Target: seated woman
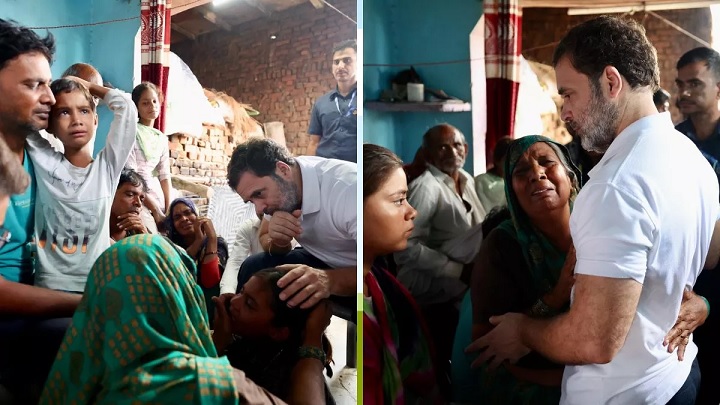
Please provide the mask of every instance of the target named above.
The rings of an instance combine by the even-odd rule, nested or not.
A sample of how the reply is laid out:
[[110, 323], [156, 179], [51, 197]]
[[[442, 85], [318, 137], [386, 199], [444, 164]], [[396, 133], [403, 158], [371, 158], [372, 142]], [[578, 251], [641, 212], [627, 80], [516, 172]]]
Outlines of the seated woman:
[[220, 295], [220, 281], [228, 259], [228, 251], [227, 244], [223, 238], [216, 235], [212, 221], [208, 218], [200, 218], [195, 204], [189, 198], [178, 198], [171, 203], [168, 217], [166, 219], [166, 229], [168, 229], [169, 238], [177, 245], [183, 248], [189, 256], [193, 258], [197, 267], [197, 281], [203, 291], [211, 325], [214, 318], [214, 304], [211, 297]]
[[406, 201], [407, 187], [406, 177], [400, 159], [387, 149], [366, 143], [363, 147], [364, 177], [363, 206], [364, 219], [363, 258], [364, 290], [363, 317], [363, 404], [443, 403], [437, 382], [428, 332], [417, 305], [409, 292], [388, 271], [374, 264], [378, 258], [404, 249], [411, 233], [416, 212]]
[[[145, 234], [124, 238], [103, 253], [92, 268], [84, 295], [58, 353], [42, 395], [40, 404], [121, 404], [132, 403], [193, 404], [285, 404], [281, 400], [249, 380], [242, 371], [233, 368], [226, 357], [218, 357], [207, 321], [207, 315], [203, 306], [202, 293], [195, 281], [193, 260], [183, 251], [162, 236]], [[324, 404], [323, 363], [307, 356], [297, 362], [292, 373], [290, 403]], [[330, 318], [330, 309], [319, 305], [307, 318], [303, 344], [321, 350], [319, 343]]]
[[526, 136], [515, 141], [510, 145], [505, 164], [505, 188], [510, 219], [503, 222], [486, 235], [477, 258], [471, 284], [471, 293], [464, 299], [456, 337], [453, 364], [454, 400], [462, 403], [517, 404], [557, 404], [560, 399], [560, 387], [564, 365], [556, 364], [534, 352], [524, 357], [516, 365], [506, 364], [490, 373], [484, 364], [472, 371], [470, 367], [471, 358], [462, 352], [472, 341], [493, 330], [488, 318], [510, 312], [521, 312], [538, 317], [550, 316], [566, 310], [569, 306], [575, 260], [569, 224], [573, 201], [579, 190], [581, 175], [570, 159], [569, 154], [563, 146], [541, 136]]
[[[330, 377], [332, 373], [330, 367], [332, 353], [330, 343], [325, 335], [321, 334], [321, 349], [303, 345], [306, 323], [311, 310], [288, 306], [279, 296], [282, 290], [276, 283], [285, 273], [273, 268], [256, 272], [241, 288], [239, 294], [227, 294], [215, 299], [217, 303], [215, 326], [213, 338], [218, 353], [226, 354], [232, 366], [243, 371], [249, 378], [275, 395], [283, 399], [288, 400], [291, 375], [297, 360], [308, 357], [315, 358], [324, 364]], [[327, 388], [324, 396], [327, 403], [334, 404], [334, 399]], [[324, 300], [321, 305], [328, 305]]]

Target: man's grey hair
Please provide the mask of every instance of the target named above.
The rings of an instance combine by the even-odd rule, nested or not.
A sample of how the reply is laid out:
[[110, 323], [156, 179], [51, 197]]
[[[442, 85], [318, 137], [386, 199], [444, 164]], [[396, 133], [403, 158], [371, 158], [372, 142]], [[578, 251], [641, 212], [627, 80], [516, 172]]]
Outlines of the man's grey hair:
[[463, 143], [467, 143], [466, 139], [463, 133], [457, 128], [452, 125], [445, 123], [434, 126], [427, 130], [423, 137], [422, 142], [422, 146], [425, 150], [429, 147], [431, 142], [433, 138], [440, 135], [447, 130], [451, 130], [460, 135], [462, 139]]

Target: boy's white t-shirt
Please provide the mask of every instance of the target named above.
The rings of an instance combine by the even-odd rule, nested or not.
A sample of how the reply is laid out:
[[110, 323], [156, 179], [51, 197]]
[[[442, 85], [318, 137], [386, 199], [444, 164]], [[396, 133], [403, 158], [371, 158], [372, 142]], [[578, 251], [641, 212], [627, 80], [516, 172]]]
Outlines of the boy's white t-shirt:
[[90, 269], [95, 261], [110, 245], [109, 217], [112, 203], [122, 169], [135, 143], [137, 110], [129, 95], [114, 89], [108, 92], [104, 99], [114, 116], [108, 135], [105, 147], [91, 164], [85, 168], [74, 167], [62, 154], [55, 151], [50, 144], [37, 133], [27, 138], [27, 150], [35, 166], [37, 185], [34, 237], [37, 245], [37, 255], [35, 265], [35, 285], [58, 290], [83, 292]]

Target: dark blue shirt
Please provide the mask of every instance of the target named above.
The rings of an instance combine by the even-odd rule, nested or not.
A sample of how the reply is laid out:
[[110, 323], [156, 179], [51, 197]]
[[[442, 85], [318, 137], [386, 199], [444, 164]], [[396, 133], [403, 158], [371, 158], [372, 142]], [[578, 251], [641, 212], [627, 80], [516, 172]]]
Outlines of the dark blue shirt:
[[685, 135], [695, 143], [698, 148], [710, 163], [716, 174], [720, 179], [720, 121], [716, 127], [712, 134], [706, 140], [699, 140], [691, 120], [687, 119], [676, 126], [675, 129]]
[[342, 96], [336, 88], [319, 98], [313, 106], [308, 133], [312, 135], [320, 135], [320, 140], [315, 154], [321, 157], [339, 159], [356, 163], [357, 157], [357, 89], [353, 89], [347, 96]]

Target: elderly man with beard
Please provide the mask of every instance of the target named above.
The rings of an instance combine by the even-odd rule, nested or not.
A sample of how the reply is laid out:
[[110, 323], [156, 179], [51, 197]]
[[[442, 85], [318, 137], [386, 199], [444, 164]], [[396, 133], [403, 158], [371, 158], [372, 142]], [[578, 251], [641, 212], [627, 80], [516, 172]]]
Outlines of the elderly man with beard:
[[[265, 268], [278, 266], [288, 272], [277, 283], [283, 290], [280, 297], [291, 306], [311, 307], [322, 299], [331, 296], [352, 296], [356, 295], [357, 237], [356, 227], [357, 219], [357, 165], [351, 162], [310, 156], [292, 157], [286, 149], [270, 139], [253, 139], [235, 148], [228, 167], [228, 184], [246, 202], [252, 202], [258, 215], [265, 214], [260, 231], [260, 241], [265, 252], [250, 256], [242, 264], [238, 277], [238, 292], [253, 274]], [[293, 237], [302, 247], [291, 249]]]
[[404, 251], [396, 253], [394, 257], [398, 265], [398, 280], [406, 286], [419, 304], [424, 307], [432, 305], [459, 301], [468, 286], [461, 279], [465, 265], [471, 262], [475, 255], [471, 253], [458, 255], [456, 251], [467, 250], [477, 253], [482, 235], [478, 231], [473, 234], [477, 237], [464, 237], [481, 224], [486, 214], [476, 192], [473, 177], [462, 169], [468, 149], [464, 136], [457, 128], [448, 124], [441, 124], [431, 128], [424, 134], [422, 146], [427, 169], [409, 184], [408, 201], [418, 212], [407, 247]]
[[[491, 360], [491, 368], [508, 361], [513, 364], [532, 349], [559, 363], [567, 364], [563, 375], [561, 404], [694, 404], [700, 377], [696, 359], [697, 347], [691, 340], [692, 327], [680, 334], [687, 344], [682, 361], [662, 344], [665, 334], [675, 324], [686, 287], [692, 287], [704, 265], [711, 267], [717, 257], [708, 254], [718, 214], [718, 182], [711, 168], [691, 141], [675, 129], [668, 114], [657, 113], [652, 97], [659, 84], [659, 69], [655, 50], [648, 40], [642, 27], [632, 20], [603, 16], [583, 23], [570, 30], [558, 45], [553, 58], [559, 92], [564, 100], [562, 115], [573, 135], [579, 136], [585, 149], [605, 153], [576, 199], [570, 223], [577, 258], [571, 308], [563, 314], [543, 319], [520, 314], [507, 314], [489, 319], [495, 329], [470, 345], [469, 351], [484, 349], [476, 363]], [[670, 162], [681, 162], [682, 170]]]
[[[449, 374], [449, 362], [452, 350], [454, 335], [451, 331], [455, 330], [459, 315], [459, 304], [468, 287], [471, 264], [478, 252], [482, 239], [481, 225], [486, 213], [476, 191], [474, 178], [462, 168], [468, 151], [468, 146], [462, 132], [452, 125], [440, 124], [431, 128], [424, 134], [421, 149], [415, 159], [426, 163], [426, 170], [408, 185], [407, 202], [417, 210], [417, 216], [414, 221], [414, 229], [409, 237], [406, 249], [393, 255], [398, 266], [397, 278], [411, 293], [421, 308], [437, 350], [438, 373]], [[440, 390], [447, 391], [448, 387], [444, 383]]]

